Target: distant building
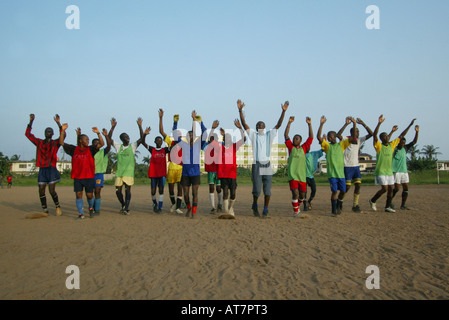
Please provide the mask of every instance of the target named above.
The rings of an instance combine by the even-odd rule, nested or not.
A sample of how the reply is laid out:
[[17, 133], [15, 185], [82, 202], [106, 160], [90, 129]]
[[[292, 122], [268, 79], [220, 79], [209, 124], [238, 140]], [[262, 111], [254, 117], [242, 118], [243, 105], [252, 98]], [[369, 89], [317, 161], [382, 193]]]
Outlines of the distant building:
[[[35, 162], [33, 161], [12, 161], [11, 166], [11, 172], [15, 174], [19, 174], [28, 175], [39, 172], [37, 167], [36, 169]], [[71, 170], [72, 166], [72, 165], [71, 161], [58, 161], [56, 165], [57, 170], [61, 173], [66, 170]]]
[[449, 161], [439, 161], [438, 160], [437, 165], [438, 170], [445, 171], [449, 171]]

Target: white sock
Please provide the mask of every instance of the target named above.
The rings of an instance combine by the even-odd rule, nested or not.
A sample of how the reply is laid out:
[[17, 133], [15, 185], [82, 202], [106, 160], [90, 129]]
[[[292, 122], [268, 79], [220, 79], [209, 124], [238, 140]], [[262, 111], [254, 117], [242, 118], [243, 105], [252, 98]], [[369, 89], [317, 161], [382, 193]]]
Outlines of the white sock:
[[229, 200], [225, 199], [227, 200], [223, 200], [223, 205], [225, 212], [225, 213], [229, 213], [229, 207], [228, 209], [229, 204]]
[[214, 193], [209, 193], [209, 197], [212, 208], [215, 208], [215, 200]]
[[233, 207], [235, 202], [235, 198], [234, 200], [230, 200], [229, 203], [229, 213], [233, 215], [234, 215], [234, 212]]
[[221, 205], [223, 204], [223, 191], [219, 191], [221, 192], [217, 193], [218, 195], [218, 204]]

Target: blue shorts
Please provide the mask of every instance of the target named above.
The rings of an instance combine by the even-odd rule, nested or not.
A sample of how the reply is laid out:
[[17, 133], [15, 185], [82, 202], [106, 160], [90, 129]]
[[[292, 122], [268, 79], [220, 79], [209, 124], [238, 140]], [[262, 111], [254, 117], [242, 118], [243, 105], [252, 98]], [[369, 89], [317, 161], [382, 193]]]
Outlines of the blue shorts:
[[164, 188], [165, 184], [165, 177], [159, 177], [157, 178], [151, 178], [151, 188], [157, 188], [155, 187]]
[[93, 193], [95, 183], [95, 179], [93, 178], [89, 179], [74, 179], [74, 191], [77, 192], [82, 192], [83, 190], [84, 189], [86, 193]]
[[355, 183], [361, 183], [361, 176], [360, 167], [345, 167], [344, 170], [346, 182], [346, 185], [351, 185], [352, 181]]
[[331, 189], [332, 192], [343, 191], [341, 192], [346, 192], [346, 182], [345, 178], [329, 178]]
[[53, 184], [60, 182], [61, 180], [59, 171], [54, 167], [47, 167], [45, 168], [41, 168], [39, 169], [38, 180], [38, 184], [40, 185]]
[[104, 174], [102, 173], [99, 173], [95, 174], [95, 187], [104, 187]]

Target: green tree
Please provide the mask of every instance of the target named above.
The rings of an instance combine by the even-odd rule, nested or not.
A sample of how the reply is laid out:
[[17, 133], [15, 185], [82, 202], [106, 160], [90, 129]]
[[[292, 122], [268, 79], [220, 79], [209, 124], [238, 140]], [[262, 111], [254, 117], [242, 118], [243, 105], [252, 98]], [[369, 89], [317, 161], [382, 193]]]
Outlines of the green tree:
[[410, 156], [412, 160], [417, 158], [417, 155], [421, 153], [420, 152], [418, 146], [419, 145], [414, 145], [406, 151], [408, 152], [406, 153], [410, 154]]
[[420, 154], [424, 155], [426, 158], [427, 159], [436, 159], [438, 154], [442, 154], [436, 150], [440, 149], [439, 148], [432, 145], [425, 145], [421, 150]]
[[2, 175], [4, 177], [8, 175], [9, 175], [11, 167], [11, 163], [10, 159], [1, 152], [0, 153], [0, 175]]

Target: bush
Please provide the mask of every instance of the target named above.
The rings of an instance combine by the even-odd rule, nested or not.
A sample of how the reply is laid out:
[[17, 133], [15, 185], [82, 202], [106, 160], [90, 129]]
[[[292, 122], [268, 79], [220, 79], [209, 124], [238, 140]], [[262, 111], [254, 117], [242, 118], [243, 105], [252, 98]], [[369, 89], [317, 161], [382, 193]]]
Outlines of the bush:
[[420, 170], [418, 171], [436, 169], [436, 165], [437, 161], [436, 159], [432, 159], [420, 157], [416, 158], [414, 158], [406, 163], [409, 171], [413, 171]]

